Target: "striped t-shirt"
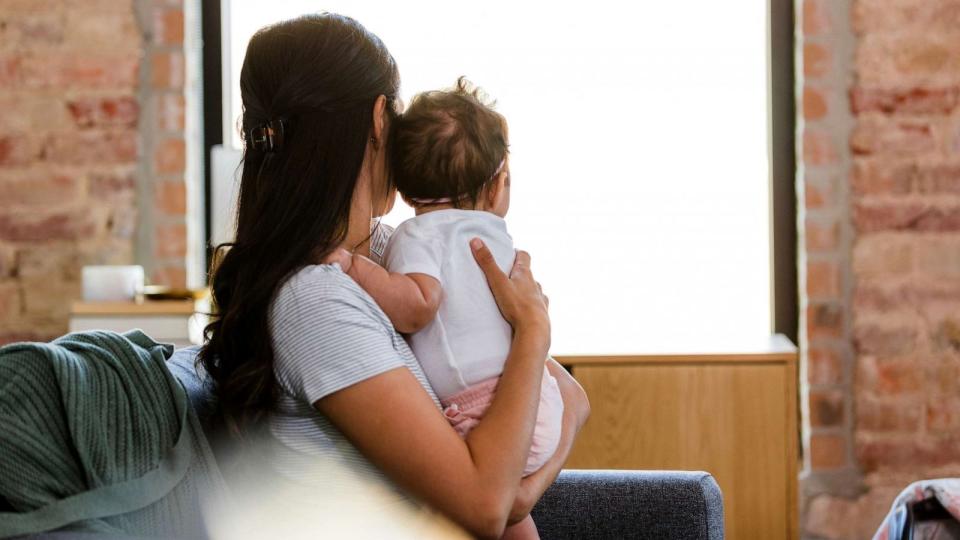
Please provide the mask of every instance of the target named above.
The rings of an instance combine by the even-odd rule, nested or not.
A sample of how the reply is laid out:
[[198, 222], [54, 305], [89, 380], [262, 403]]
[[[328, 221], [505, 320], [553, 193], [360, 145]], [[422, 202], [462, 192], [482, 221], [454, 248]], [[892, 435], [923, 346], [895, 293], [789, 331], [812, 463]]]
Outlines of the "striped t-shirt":
[[343, 435], [339, 430], [311, 405], [318, 400], [339, 390], [398, 367], [408, 368], [435, 402], [439, 411], [440, 406], [419, 365], [406, 343], [374, 300], [336, 265], [312, 265], [304, 268], [290, 278], [280, 289], [271, 307], [270, 322], [275, 354], [275, 372], [281, 392], [276, 409], [269, 420], [274, 443], [273, 465], [283, 477], [296, 482], [331, 488], [332, 479], [321, 472], [318, 462], [337, 463], [365, 478], [386, 482], [382, 475]]

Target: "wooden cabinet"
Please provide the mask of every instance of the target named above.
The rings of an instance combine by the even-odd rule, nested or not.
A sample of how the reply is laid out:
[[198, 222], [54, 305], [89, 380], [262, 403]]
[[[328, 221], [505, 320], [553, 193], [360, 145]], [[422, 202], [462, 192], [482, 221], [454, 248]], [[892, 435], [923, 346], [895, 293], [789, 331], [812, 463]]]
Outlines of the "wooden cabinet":
[[681, 352], [626, 356], [597, 356], [557, 357], [560, 362], [568, 366], [589, 395], [593, 415], [581, 433], [566, 467], [570, 468], [704, 470], [713, 474], [722, 490], [724, 499], [726, 539], [798, 539], [797, 485], [799, 440], [798, 423], [797, 356], [795, 347], [783, 336], [774, 336], [769, 340], [749, 346], [731, 347], [711, 352]]

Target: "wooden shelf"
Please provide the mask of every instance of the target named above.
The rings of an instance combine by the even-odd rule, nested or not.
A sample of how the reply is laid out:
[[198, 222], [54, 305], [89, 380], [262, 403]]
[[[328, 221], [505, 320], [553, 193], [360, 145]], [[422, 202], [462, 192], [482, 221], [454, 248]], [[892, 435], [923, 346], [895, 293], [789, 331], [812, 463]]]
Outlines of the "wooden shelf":
[[71, 312], [71, 316], [86, 315], [125, 317], [130, 316], [157, 315], [190, 315], [198, 311], [196, 302], [191, 300], [164, 300], [162, 301], [146, 301], [142, 303], [128, 302], [73, 302]]

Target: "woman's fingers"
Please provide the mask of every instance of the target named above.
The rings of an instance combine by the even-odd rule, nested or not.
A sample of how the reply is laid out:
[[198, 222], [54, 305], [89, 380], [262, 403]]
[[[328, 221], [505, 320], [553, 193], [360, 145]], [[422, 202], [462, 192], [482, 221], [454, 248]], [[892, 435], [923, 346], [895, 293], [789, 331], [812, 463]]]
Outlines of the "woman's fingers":
[[531, 258], [528, 252], [521, 250], [517, 250], [513, 267], [511, 271], [510, 277], [514, 277], [517, 272], [530, 272], [531, 262]]
[[488, 247], [478, 237], [471, 240], [470, 244], [474, 257], [487, 279], [488, 283], [495, 294], [497, 294], [507, 280], [507, 276], [502, 272]]

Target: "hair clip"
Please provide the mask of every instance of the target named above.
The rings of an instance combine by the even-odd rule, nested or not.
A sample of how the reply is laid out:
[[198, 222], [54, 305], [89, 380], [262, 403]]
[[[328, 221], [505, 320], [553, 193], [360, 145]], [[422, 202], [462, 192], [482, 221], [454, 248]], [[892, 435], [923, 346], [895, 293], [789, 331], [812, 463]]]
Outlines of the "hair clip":
[[273, 152], [277, 150], [282, 146], [284, 139], [286, 121], [280, 117], [269, 121], [250, 130], [250, 143], [252, 148], [266, 152]]

